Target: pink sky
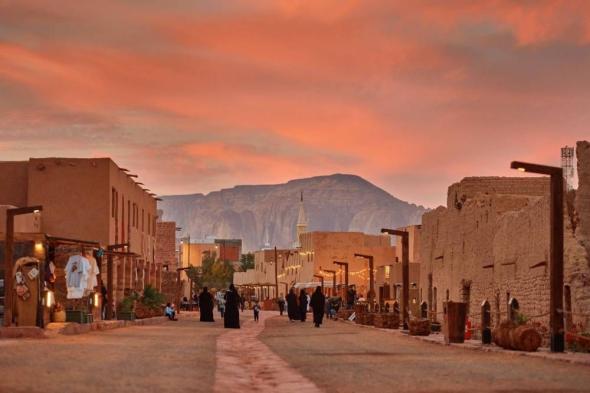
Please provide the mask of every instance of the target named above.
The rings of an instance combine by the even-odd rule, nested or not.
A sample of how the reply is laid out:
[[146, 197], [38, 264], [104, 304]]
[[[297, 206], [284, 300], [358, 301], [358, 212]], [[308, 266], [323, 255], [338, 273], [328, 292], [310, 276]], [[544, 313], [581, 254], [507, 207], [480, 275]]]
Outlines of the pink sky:
[[277, 183], [300, 177], [338, 173], [356, 173], [400, 198], [431, 207], [444, 203], [448, 185], [468, 175], [516, 175], [507, 168], [513, 159], [559, 165], [559, 148], [590, 136], [590, 1], [384, 1], [175, 0], [76, 2], [68, 1], [37, 2], [17, 0], [0, 2], [0, 153], [3, 160], [25, 159], [31, 156], [110, 156], [123, 167], [132, 168], [149, 188], [160, 194], [206, 192], [239, 184]]

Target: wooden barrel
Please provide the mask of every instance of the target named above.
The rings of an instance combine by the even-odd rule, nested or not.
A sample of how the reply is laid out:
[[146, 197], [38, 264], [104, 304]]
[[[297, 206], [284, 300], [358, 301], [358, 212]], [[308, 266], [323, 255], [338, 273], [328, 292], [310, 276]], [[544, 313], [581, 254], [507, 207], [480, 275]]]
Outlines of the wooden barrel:
[[518, 350], [531, 352], [536, 351], [542, 342], [542, 338], [538, 331], [534, 327], [527, 325], [521, 325], [514, 328], [510, 331], [510, 337], [511, 347]]
[[409, 334], [415, 336], [428, 336], [430, 333], [430, 319], [411, 319], [409, 322]]
[[496, 345], [506, 349], [513, 349], [511, 343], [511, 330], [515, 327], [514, 322], [507, 320], [501, 322], [499, 326], [493, 329], [492, 336], [493, 336], [493, 340]]

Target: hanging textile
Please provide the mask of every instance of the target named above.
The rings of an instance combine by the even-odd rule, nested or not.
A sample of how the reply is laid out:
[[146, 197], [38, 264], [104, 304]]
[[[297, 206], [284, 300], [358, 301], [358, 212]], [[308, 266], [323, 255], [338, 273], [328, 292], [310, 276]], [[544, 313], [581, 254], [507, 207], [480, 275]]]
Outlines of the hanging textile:
[[81, 255], [74, 255], [69, 258], [65, 270], [66, 275], [67, 295], [67, 299], [79, 299], [83, 297], [88, 284], [88, 278], [91, 268], [89, 260]]
[[89, 295], [90, 293], [94, 292], [94, 288], [98, 286], [98, 280], [97, 278], [100, 272], [96, 259], [92, 256], [85, 257], [88, 259], [90, 267], [89, 269], [86, 287], [85, 292], [85, 296]]

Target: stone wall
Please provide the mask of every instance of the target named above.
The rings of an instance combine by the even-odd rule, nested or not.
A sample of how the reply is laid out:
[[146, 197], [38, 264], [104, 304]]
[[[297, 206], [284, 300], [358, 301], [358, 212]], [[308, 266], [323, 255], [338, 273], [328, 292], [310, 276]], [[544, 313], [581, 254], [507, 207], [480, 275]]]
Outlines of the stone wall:
[[156, 227], [155, 263], [163, 266], [167, 266], [170, 271], [176, 270], [178, 264], [176, 256], [176, 222], [157, 222]]
[[[549, 291], [549, 179], [545, 177], [519, 178], [486, 178], [467, 178], [449, 187], [447, 207], [440, 207], [423, 215], [421, 238], [421, 272], [420, 277], [422, 300], [428, 302], [430, 309], [438, 314], [437, 319], [442, 319], [442, 305], [445, 300], [468, 301], [472, 320], [479, 323], [481, 303], [486, 300], [490, 303], [493, 323], [507, 317], [509, 298], [517, 299], [521, 312], [544, 325], [548, 325]], [[588, 318], [579, 313], [590, 313], [590, 293], [588, 256], [582, 242], [583, 231], [575, 235], [569, 217], [566, 221], [565, 246], [565, 284], [570, 287], [575, 322], [588, 326]], [[580, 185], [577, 203], [580, 222], [590, 223], [590, 205], [582, 199], [590, 197], [590, 157], [586, 143], [578, 144], [578, 150], [584, 151], [579, 155]]]
[[175, 303], [179, 294], [178, 276], [177, 272], [167, 271], [162, 271], [162, 280], [161, 291], [164, 295], [166, 299], [166, 302]]

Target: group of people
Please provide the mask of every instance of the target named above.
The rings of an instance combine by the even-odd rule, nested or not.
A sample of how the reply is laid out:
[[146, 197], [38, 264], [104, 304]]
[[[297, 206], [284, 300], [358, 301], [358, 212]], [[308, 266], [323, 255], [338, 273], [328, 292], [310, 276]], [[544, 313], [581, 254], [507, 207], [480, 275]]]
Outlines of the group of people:
[[[240, 328], [239, 315], [239, 311], [243, 306], [242, 298], [238, 293], [233, 284], [231, 284], [223, 296], [223, 311], [222, 316], [224, 320], [224, 328]], [[201, 322], [214, 322], [213, 312], [214, 306], [213, 295], [209, 292], [207, 287], [204, 287], [202, 291], [199, 295], [200, 319]]]
[[[313, 320], [314, 326], [319, 328], [322, 323], [326, 304], [326, 297], [322, 291], [322, 287], [318, 286], [310, 297], [303, 288], [298, 297], [293, 287], [285, 299], [280, 298], [278, 302], [279, 306], [280, 314], [283, 315], [286, 303], [289, 320], [292, 322], [299, 320], [302, 322], [306, 321], [308, 309], [311, 308], [313, 315]], [[245, 299], [239, 295], [234, 285], [232, 283], [226, 292], [221, 296], [217, 300], [220, 312], [223, 319], [225, 328], [240, 328], [239, 313], [240, 309], [244, 310]], [[201, 322], [215, 322], [213, 314], [214, 306], [214, 298], [206, 286], [198, 296], [198, 300]], [[171, 320], [176, 320], [176, 312], [169, 302], [165, 309], [165, 315]], [[259, 322], [260, 306], [256, 302], [253, 308], [255, 322]]]
[[[307, 317], [308, 307], [312, 308], [314, 326], [318, 328], [322, 324], [326, 300], [326, 298], [322, 291], [322, 287], [318, 286], [311, 297], [302, 288], [298, 298], [294, 288], [292, 288], [286, 298], [287, 310], [288, 317], [291, 322], [298, 320], [305, 322]], [[279, 307], [282, 316], [282, 308], [284, 308], [284, 302], [279, 301]], [[283, 305], [281, 308], [281, 302]]]

